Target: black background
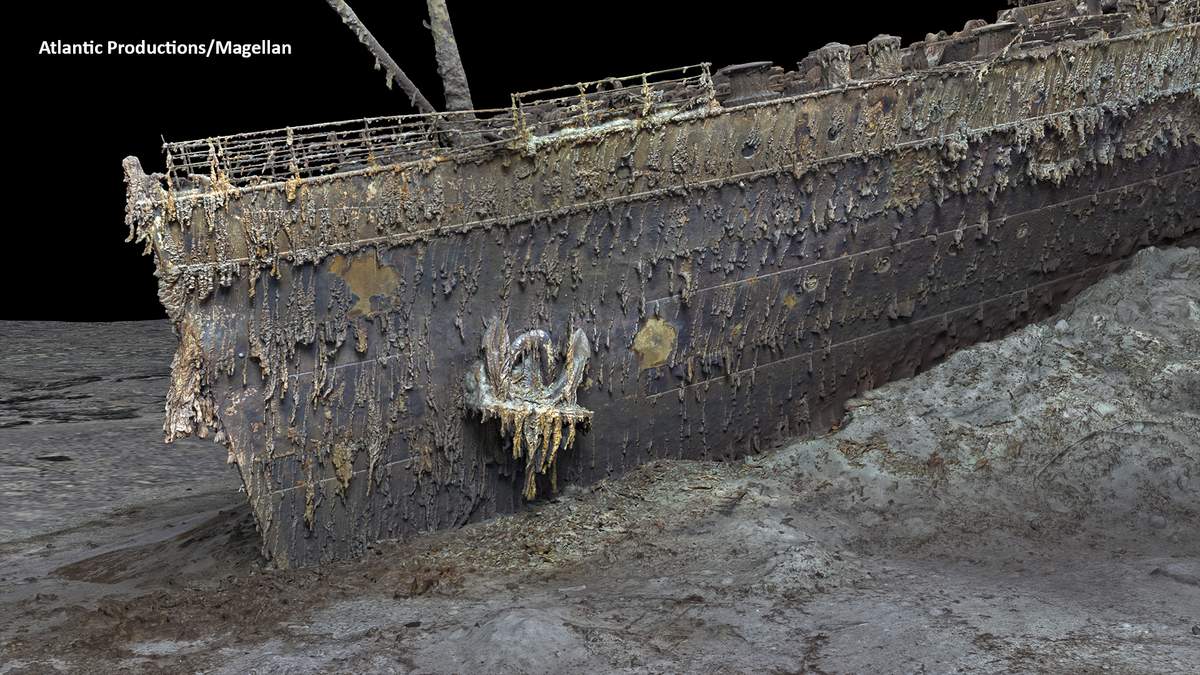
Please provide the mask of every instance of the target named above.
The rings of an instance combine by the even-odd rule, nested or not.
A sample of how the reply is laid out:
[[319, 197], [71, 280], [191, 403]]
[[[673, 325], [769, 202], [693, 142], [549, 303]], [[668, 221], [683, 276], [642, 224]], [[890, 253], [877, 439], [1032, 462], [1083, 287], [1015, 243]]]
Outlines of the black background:
[[[162, 170], [161, 139], [180, 140], [290, 125], [413, 112], [401, 91], [388, 89], [368, 52], [340, 22], [324, 0], [206, 0], [198, 2], [127, 0], [120, 2], [31, 2], [9, 7], [7, 131], [8, 159], [3, 296], [0, 319], [116, 320], [161, 318], [152, 263], [135, 244], [124, 243], [122, 157], [136, 154], [147, 172]], [[510, 92], [708, 61], [718, 66], [765, 59], [789, 68], [810, 51], [829, 41], [860, 44], [883, 32], [901, 36], [906, 44], [938, 30], [955, 31], [971, 18], [993, 19], [1005, 0], [934, 2], [630, 2], [448, 1], [476, 108], [508, 106]], [[441, 94], [422, 0], [350, 0], [357, 14], [431, 101], [440, 108]], [[247, 43], [267, 39], [294, 46], [291, 56], [39, 56], [41, 41], [206, 42], [211, 38]]]

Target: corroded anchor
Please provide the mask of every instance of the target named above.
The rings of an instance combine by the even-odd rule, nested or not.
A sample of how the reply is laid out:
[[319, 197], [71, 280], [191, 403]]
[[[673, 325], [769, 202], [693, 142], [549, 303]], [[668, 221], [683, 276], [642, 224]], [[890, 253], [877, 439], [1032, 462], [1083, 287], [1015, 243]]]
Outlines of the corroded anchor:
[[551, 336], [546, 331], [538, 329], [525, 332], [510, 341], [505, 319], [495, 317], [487, 326], [482, 340], [483, 360], [475, 363], [465, 377], [468, 406], [480, 413], [484, 421], [493, 418], [500, 419], [502, 435], [512, 435], [512, 454], [514, 459], [525, 458], [526, 470], [524, 493], [527, 500], [536, 496], [536, 474], [548, 474], [556, 490], [556, 460], [559, 451], [571, 447], [575, 439], [577, 425], [590, 422], [592, 411], [577, 405], [577, 394], [591, 353], [590, 344], [583, 330], [575, 330], [569, 340], [563, 365], [560, 373]]

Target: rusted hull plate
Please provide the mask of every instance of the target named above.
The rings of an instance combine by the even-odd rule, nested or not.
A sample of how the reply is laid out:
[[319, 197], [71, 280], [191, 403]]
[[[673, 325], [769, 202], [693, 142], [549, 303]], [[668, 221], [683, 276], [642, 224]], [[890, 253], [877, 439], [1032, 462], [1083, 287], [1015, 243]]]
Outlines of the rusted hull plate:
[[[1195, 230], [1200, 209], [1200, 158], [1194, 146], [1165, 158], [1121, 163], [1068, 185], [1003, 192], [985, 209], [974, 209], [968, 196], [897, 219], [867, 219], [850, 238], [845, 224], [786, 246], [724, 236], [725, 221], [705, 221], [703, 214], [748, 208], [796, 186], [772, 180], [710, 195], [711, 203], [698, 209], [691, 196], [632, 206], [615, 219], [593, 215], [497, 231], [476, 231], [388, 249], [369, 247], [327, 263], [283, 268], [278, 279], [261, 275], [253, 304], [238, 306], [250, 293], [236, 285], [219, 292], [205, 347], [216, 357], [232, 342], [247, 350], [246, 325], [220, 317], [271, 317], [276, 326], [305, 326], [344, 344], [296, 348], [286, 393], [255, 418], [240, 401], [262, 397], [256, 368], [239, 368], [212, 386], [217, 404], [234, 414], [221, 419], [235, 446], [251, 448], [242, 469], [255, 496], [273, 557], [302, 563], [357, 554], [370, 541], [450, 526], [519, 508], [524, 477], [495, 424], [480, 424], [461, 404], [465, 366], [478, 358], [484, 319], [505, 310], [512, 326], [549, 328], [558, 335], [582, 327], [598, 348], [579, 402], [594, 411], [594, 422], [558, 465], [563, 482], [589, 483], [659, 458], [734, 458], [791, 437], [823, 432], [840, 418], [846, 398], [895, 378], [911, 375], [958, 348], [1042, 318], [1142, 245], [1166, 242]], [[636, 271], [646, 252], [694, 248], [679, 241], [707, 235], [723, 251]], [[681, 230], [638, 225], [663, 221], [679, 207], [692, 211]], [[730, 276], [711, 268], [739, 260]], [[343, 321], [339, 297], [354, 300]], [[370, 270], [359, 277], [345, 272], [358, 266]], [[656, 347], [635, 349], [650, 336]]]
[[[733, 459], [795, 437], [824, 432], [841, 418], [845, 400], [872, 387], [913, 374], [959, 348], [1039, 320], [1142, 246], [1170, 242], [1200, 231], [1200, 79], [1194, 26], [1147, 36], [1145, 44], [1081, 45], [1070, 66], [1052, 58], [1017, 59], [942, 77], [745, 107], [681, 122], [465, 162], [391, 168], [172, 201], [160, 199], [133, 217], [159, 255], [164, 300], [182, 334], [168, 414], [168, 434], [218, 430], [242, 473], [270, 556], [286, 566], [357, 556], [372, 541], [453, 526], [517, 509], [525, 503], [526, 469], [495, 421], [483, 422], [465, 405], [464, 377], [480, 356], [486, 321], [502, 315], [516, 332], [543, 328], [560, 340], [582, 329], [592, 352], [578, 400], [592, 421], [558, 457], [558, 482], [588, 484], [659, 458]], [[538, 476], [539, 493], [550, 491], [549, 476]]]

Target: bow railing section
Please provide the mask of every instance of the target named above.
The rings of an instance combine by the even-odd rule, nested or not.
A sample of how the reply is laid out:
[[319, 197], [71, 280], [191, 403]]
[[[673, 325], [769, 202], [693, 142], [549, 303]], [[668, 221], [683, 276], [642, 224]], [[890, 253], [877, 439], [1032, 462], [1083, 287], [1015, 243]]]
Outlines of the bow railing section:
[[691, 110], [716, 98], [708, 63], [513, 94], [510, 108], [504, 108], [367, 118], [163, 143], [168, 180], [176, 188], [200, 187], [205, 181], [211, 186], [237, 187], [307, 178], [502, 147], [527, 148], [530, 139], [569, 129], [593, 128], [618, 119], [647, 120], [672, 110]]
[[687, 110], [702, 106], [716, 98], [709, 62], [696, 65], [650, 72], [626, 77], [615, 77], [512, 94], [512, 125], [523, 141], [535, 136], [546, 136], [565, 129], [585, 129], [599, 126], [614, 120], [645, 119], [667, 110]]

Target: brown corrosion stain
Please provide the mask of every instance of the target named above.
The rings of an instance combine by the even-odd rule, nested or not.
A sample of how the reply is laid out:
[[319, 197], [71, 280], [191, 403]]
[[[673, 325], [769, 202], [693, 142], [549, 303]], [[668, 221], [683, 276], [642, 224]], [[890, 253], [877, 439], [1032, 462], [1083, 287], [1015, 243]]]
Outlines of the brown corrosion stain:
[[354, 447], [350, 444], [345, 442], [339, 442], [334, 445], [332, 452], [332, 460], [335, 470], [336, 476], [343, 491], [348, 487], [353, 475]]
[[675, 327], [659, 317], [650, 317], [634, 338], [633, 349], [637, 355], [640, 369], [654, 368], [664, 365], [676, 345], [677, 337], [677, 331]]
[[385, 265], [381, 266], [375, 255], [371, 254], [349, 258], [340, 254], [334, 256], [329, 270], [344, 279], [357, 300], [348, 313], [350, 317], [369, 316], [379, 312], [372, 309], [371, 298], [378, 296], [388, 296], [395, 292], [399, 285], [398, 274], [394, 269]]

